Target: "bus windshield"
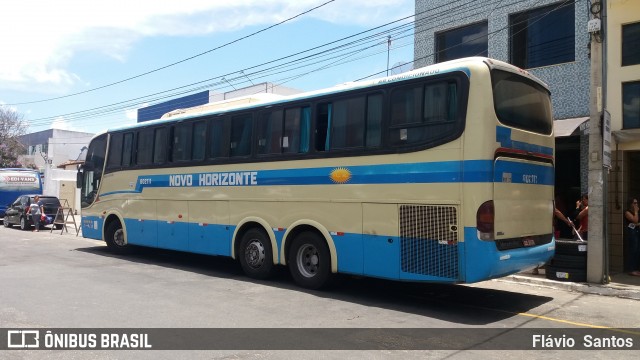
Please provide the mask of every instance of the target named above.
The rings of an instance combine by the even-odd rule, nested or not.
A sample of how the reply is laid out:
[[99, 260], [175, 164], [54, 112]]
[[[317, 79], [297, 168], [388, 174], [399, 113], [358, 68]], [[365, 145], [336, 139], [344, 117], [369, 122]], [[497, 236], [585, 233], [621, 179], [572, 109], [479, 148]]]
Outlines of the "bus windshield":
[[493, 90], [495, 109], [496, 114], [501, 123], [510, 126], [524, 130], [546, 135], [550, 135], [553, 128], [550, 94], [544, 87], [525, 77], [510, 72], [499, 70], [492, 70], [492, 76]]
[[83, 174], [81, 188], [81, 205], [83, 208], [92, 204], [96, 197], [99, 186], [105, 159], [107, 134], [100, 136], [92, 141], [87, 154], [85, 163], [82, 168]]

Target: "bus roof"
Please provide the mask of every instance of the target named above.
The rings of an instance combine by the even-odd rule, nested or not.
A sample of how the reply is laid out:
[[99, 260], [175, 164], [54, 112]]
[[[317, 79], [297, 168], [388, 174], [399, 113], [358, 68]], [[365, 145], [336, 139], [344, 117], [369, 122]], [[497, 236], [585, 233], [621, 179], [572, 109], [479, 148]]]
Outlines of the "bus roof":
[[230, 111], [245, 110], [260, 106], [273, 105], [302, 100], [319, 96], [345, 92], [351, 90], [365, 88], [388, 83], [392, 83], [412, 78], [417, 78], [433, 76], [438, 74], [456, 71], [462, 71], [470, 76], [470, 68], [476, 66], [487, 66], [491, 69], [498, 69], [507, 71], [527, 77], [543, 86], [548, 91], [548, 85], [527, 71], [505, 62], [484, 57], [468, 57], [435, 64], [391, 76], [365, 81], [343, 83], [332, 87], [288, 96], [262, 93], [207, 104], [191, 108], [174, 110], [165, 114], [159, 119], [111, 129], [96, 135], [96, 137], [106, 132], [120, 131], [139, 128], [143, 128], [147, 126], [174, 122], [207, 115], [223, 114]]

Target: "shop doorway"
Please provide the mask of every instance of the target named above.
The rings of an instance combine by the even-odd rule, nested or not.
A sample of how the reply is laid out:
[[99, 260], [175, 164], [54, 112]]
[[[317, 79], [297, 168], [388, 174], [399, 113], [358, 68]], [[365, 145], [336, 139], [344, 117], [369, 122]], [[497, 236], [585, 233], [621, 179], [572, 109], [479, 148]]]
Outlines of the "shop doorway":
[[[625, 195], [622, 200], [622, 215], [626, 210], [629, 197], [640, 198], [640, 152], [635, 152], [627, 152], [625, 174], [626, 172], [625, 181], [626, 184], [625, 189]], [[629, 252], [627, 241], [623, 241], [623, 261], [624, 267], [623, 269], [625, 272], [633, 270], [627, 268]]]
[[[579, 199], [581, 194], [580, 141], [580, 136], [567, 136], [569, 137], [556, 138], [555, 188], [555, 194], [556, 208], [561, 211], [564, 215], [572, 219], [575, 215], [575, 203]], [[557, 227], [560, 232], [560, 238], [572, 238], [571, 229], [562, 222], [555, 222], [559, 225]]]

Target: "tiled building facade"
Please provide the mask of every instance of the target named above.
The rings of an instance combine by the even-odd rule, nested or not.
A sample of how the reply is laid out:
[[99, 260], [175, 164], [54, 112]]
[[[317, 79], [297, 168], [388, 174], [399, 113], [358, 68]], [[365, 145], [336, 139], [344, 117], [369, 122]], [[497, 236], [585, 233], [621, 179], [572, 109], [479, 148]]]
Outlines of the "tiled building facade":
[[612, 168], [608, 178], [606, 233], [608, 254], [607, 267], [612, 272], [628, 271], [624, 265], [627, 247], [624, 243], [623, 216], [626, 198], [640, 195], [640, 0], [574, 0], [489, 0], [485, 1], [451, 0], [416, 0], [416, 16], [414, 61], [417, 67], [465, 56], [486, 56], [511, 63], [527, 70], [547, 83], [551, 89], [557, 130], [561, 121], [564, 132], [556, 131], [556, 193], [569, 194], [566, 203], [569, 207], [580, 193], [587, 193], [588, 187], [588, 124], [590, 93], [590, 50], [591, 36], [588, 30], [588, 21], [594, 17], [602, 18], [602, 28], [598, 40], [604, 42], [604, 80], [602, 93], [604, 108], [611, 113], [613, 135], [612, 154]]
[[[563, 28], [573, 29], [573, 39], [552, 39], [559, 44], [548, 47], [548, 51], [558, 50], [566, 53], [564, 57], [547, 61], [553, 63], [533, 68], [524, 67], [549, 85], [551, 90], [555, 119], [562, 119], [589, 116], [589, 35], [587, 31], [587, 24], [589, 17], [587, 1], [578, 1], [574, 5], [573, 1], [543, 0], [514, 1], [494, 0], [478, 1], [426, 0], [416, 0], [416, 22], [414, 56], [416, 68], [438, 62], [438, 50], [443, 48], [437, 44], [438, 36], [455, 29], [475, 24], [486, 23], [487, 45], [487, 53], [482, 55], [514, 64], [511, 44], [524, 32], [513, 24], [547, 27], [559, 21], [572, 21], [573, 27], [568, 27], [564, 23]], [[516, 17], [534, 10], [539, 11], [528, 19], [521, 19]], [[573, 45], [573, 54], [567, 52], [561, 47]], [[563, 19], [567, 12], [573, 12], [573, 19]], [[564, 11], [558, 18], [552, 18], [553, 12]], [[472, 42], [481, 41], [472, 38]]]

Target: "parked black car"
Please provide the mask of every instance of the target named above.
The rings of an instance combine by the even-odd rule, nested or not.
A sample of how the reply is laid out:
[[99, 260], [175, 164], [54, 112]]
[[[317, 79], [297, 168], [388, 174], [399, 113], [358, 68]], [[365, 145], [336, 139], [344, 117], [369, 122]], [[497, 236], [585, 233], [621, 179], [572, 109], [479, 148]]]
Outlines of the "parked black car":
[[[19, 225], [22, 230], [29, 230], [33, 225], [32, 217], [29, 211], [30, 204], [35, 201], [35, 196], [39, 196], [44, 208], [45, 214], [46, 216], [52, 218], [52, 223], [58, 214], [58, 210], [61, 206], [59, 199], [55, 196], [33, 195], [22, 195], [16, 199], [13, 203], [8, 205], [5, 215], [3, 223], [5, 227], [9, 228], [15, 225]], [[61, 224], [55, 224], [55, 229], [61, 229], [63, 225]], [[57, 221], [59, 222], [63, 222], [62, 215], [59, 215]], [[46, 225], [42, 221], [40, 225]]]

